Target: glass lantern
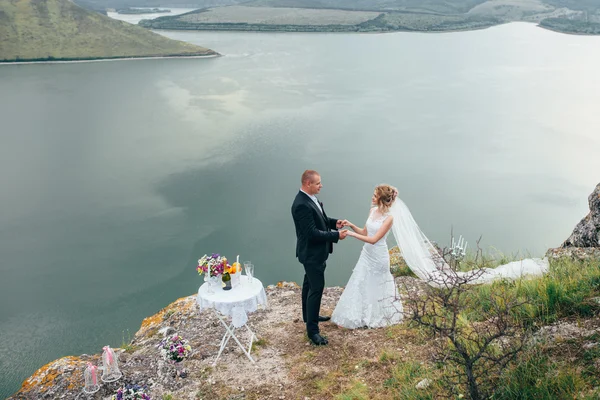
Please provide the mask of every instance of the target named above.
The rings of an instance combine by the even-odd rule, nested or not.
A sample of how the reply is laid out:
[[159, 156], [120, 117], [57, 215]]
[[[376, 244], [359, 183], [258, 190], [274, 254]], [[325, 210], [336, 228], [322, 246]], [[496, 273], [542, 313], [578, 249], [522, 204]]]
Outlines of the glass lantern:
[[102, 359], [103, 363], [103, 371], [102, 380], [105, 382], [112, 382], [117, 380], [121, 378], [122, 374], [119, 369], [116, 354], [110, 346], [104, 346], [103, 349]]
[[87, 394], [92, 394], [96, 392], [100, 389], [100, 385], [98, 384], [98, 380], [97, 367], [88, 361], [86, 368], [84, 372], [84, 379], [85, 385], [83, 391]]

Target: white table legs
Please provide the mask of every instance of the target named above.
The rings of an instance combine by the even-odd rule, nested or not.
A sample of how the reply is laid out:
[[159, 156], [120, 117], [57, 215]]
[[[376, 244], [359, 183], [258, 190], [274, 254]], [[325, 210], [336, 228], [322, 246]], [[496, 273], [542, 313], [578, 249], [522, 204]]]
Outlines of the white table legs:
[[232, 323], [228, 325], [224, 317], [217, 311], [213, 309], [215, 313], [224, 327], [225, 327], [226, 331], [221, 341], [219, 352], [213, 364], [214, 367], [217, 362], [225, 347], [231, 338], [233, 338], [244, 353], [252, 363], [256, 363], [251, 356], [250, 353], [253, 341], [257, 338], [255, 334], [250, 329], [247, 324], [244, 325], [250, 334], [250, 340], [247, 351], [246, 349], [235, 335], [235, 328]]

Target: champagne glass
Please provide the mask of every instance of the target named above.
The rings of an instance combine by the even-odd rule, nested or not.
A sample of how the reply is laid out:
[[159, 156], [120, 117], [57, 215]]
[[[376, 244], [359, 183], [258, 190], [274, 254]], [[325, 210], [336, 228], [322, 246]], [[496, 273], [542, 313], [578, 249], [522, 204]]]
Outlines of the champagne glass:
[[249, 261], [245, 261], [244, 263], [244, 267], [248, 282], [251, 284], [254, 273], [254, 265]]

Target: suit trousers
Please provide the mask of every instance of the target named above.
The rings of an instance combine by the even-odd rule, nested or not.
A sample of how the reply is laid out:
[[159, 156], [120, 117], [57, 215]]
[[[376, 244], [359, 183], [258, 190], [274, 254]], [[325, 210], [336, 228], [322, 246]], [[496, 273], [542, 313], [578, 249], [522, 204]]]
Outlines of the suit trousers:
[[321, 264], [304, 264], [305, 273], [302, 288], [302, 305], [303, 319], [306, 324], [307, 333], [309, 337], [314, 334], [319, 333], [318, 320], [319, 314], [320, 312], [321, 300], [324, 288], [324, 274], [326, 266], [325, 261]]

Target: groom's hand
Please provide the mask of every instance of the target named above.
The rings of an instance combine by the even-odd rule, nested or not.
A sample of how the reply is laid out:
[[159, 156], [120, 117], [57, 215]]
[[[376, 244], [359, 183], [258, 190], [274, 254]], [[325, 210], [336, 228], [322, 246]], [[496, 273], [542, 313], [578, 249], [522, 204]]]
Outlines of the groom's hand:
[[341, 240], [345, 239], [348, 234], [348, 230], [341, 230], [339, 233], [339, 239]]
[[337, 220], [336, 223], [336, 229], [341, 229], [344, 225], [344, 221], [346, 220]]

